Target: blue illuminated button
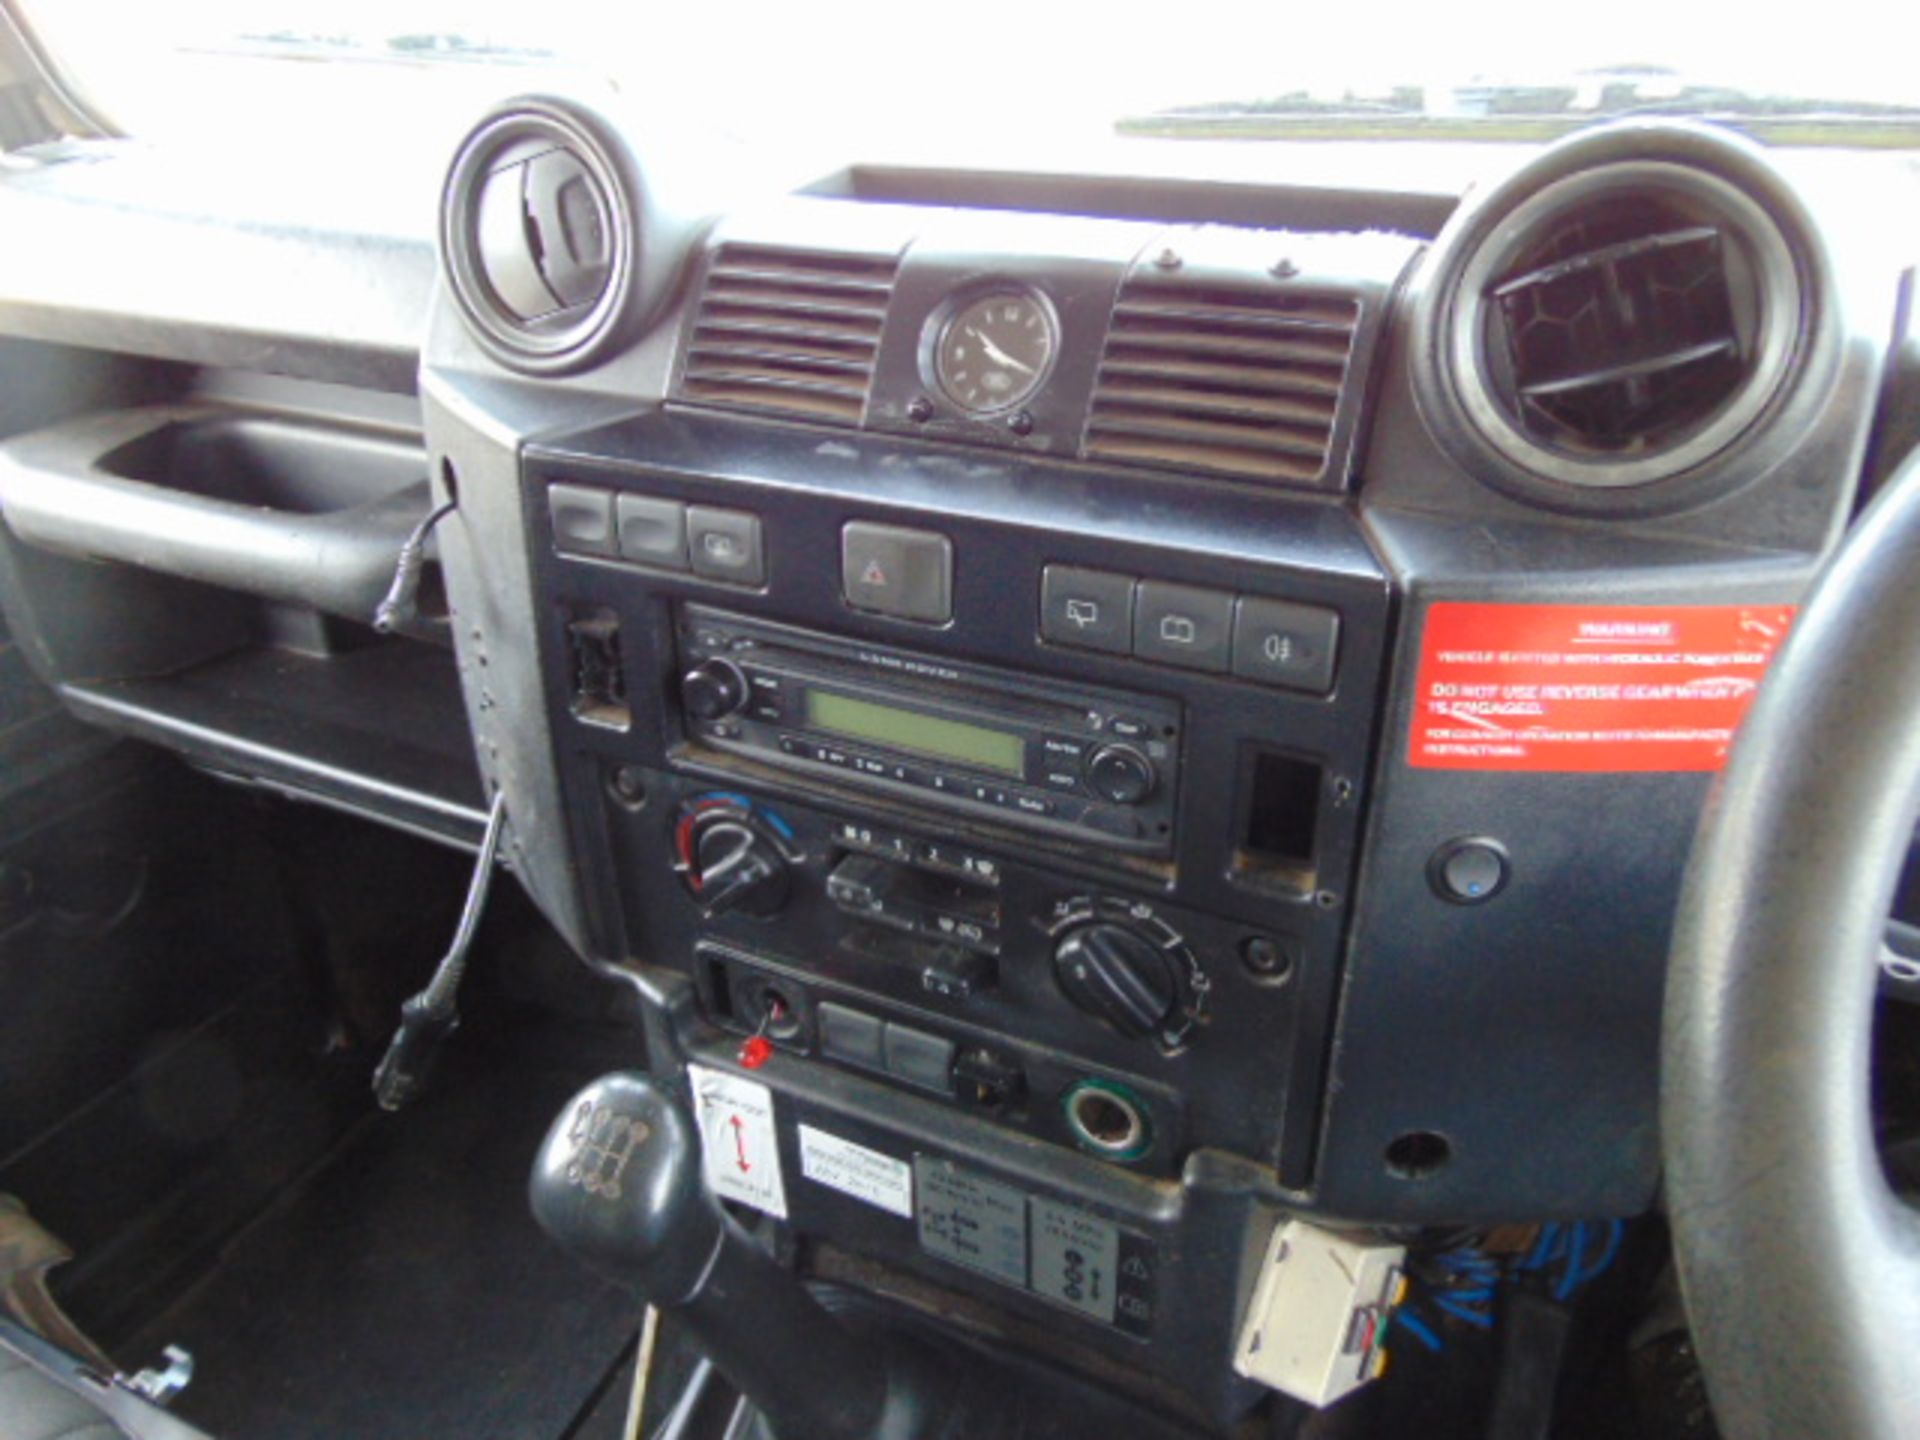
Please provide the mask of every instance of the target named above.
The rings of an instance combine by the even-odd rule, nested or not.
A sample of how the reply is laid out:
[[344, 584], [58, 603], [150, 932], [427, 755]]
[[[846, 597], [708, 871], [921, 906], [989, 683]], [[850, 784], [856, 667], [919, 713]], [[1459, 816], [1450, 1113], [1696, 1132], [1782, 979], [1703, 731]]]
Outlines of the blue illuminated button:
[[1503, 889], [1509, 879], [1510, 869], [1506, 851], [1494, 840], [1468, 836], [1450, 841], [1438, 848], [1428, 863], [1429, 882], [1441, 898], [1460, 905], [1479, 904], [1491, 899]]

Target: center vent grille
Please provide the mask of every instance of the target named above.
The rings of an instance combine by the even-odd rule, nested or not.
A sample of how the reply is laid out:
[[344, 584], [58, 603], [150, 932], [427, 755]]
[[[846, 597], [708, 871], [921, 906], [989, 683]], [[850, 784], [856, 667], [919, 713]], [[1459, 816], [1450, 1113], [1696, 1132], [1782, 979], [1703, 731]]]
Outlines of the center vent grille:
[[1311, 483], [1321, 478], [1327, 467], [1360, 314], [1360, 304], [1350, 296], [1274, 292], [1146, 278], [1127, 281], [1118, 297], [1104, 349], [1082, 447], [1084, 457], [1287, 483]]
[[688, 349], [680, 387], [683, 398], [705, 404], [857, 425], [863, 418], [881, 332], [898, 267], [897, 258], [814, 252], [762, 246], [723, 245], [712, 259]]

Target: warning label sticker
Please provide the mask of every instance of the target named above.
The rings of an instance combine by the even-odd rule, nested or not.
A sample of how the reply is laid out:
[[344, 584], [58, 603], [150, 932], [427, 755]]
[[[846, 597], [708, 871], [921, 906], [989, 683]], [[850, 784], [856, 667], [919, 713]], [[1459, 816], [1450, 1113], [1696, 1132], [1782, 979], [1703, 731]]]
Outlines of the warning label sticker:
[[693, 1091], [708, 1183], [719, 1197], [745, 1203], [783, 1220], [788, 1214], [775, 1125], [772, 1092], [763, 1084], [726, 1073], [689, 1065], [688, 1073]]
[[1429, 607], [1422, 639], [1408, 759], [1415, 768], [1487, 771], [1582, 772], [1715, 772], [1723, 766], [1735, 732], [1795, 614], [1791, 606], [1598, 606], [1441, 603]]
[[904, 1218], [913, 1218], [912, 1171], [906, 1162], [802, 1123], [798, 1128], [802, 1172], [805, 1177]]

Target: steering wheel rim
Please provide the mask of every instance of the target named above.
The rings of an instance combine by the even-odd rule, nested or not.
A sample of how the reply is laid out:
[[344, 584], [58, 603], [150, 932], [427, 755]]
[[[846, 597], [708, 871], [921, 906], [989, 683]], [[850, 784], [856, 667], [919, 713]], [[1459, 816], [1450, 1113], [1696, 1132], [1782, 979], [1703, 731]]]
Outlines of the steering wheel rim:
[[1892, 1192], [1877, 1156], [1870, 1121], [1870, 1053], [1878, 954], [1898, 875], [1920, 805], [1920, 453], [1909, 459], [1828, 563], [1762, 686], [1703, 814], [1685, 880], [1671, 954], [1663, 1027], [1661, 1117], [1666, 1197], [1683, 1292], [1714, 1411], [1728, 1440], [1912, 1440], [1920, 1431], [1920, 1217]]

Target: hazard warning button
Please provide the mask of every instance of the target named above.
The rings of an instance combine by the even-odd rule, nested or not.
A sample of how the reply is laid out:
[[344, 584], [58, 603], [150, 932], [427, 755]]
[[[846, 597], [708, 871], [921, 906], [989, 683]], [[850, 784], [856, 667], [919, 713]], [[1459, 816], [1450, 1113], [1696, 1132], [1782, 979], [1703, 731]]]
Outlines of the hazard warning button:
[[952, 619], [953, 543], [944, 534], [860, 521], [847, 522], [842, 533], [843, 593], [848, 604], [857, 609], [925, 623], [942, 624]]

